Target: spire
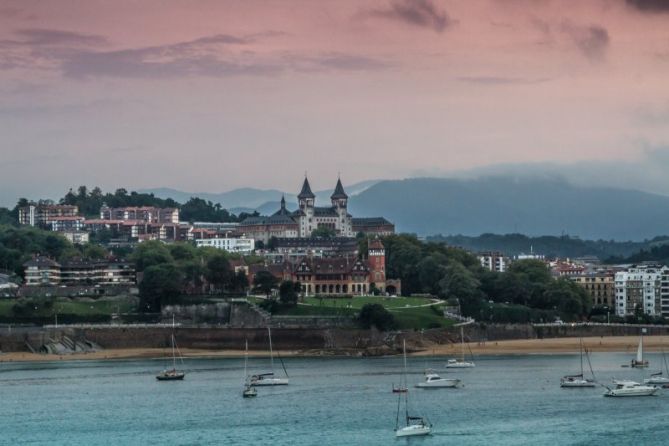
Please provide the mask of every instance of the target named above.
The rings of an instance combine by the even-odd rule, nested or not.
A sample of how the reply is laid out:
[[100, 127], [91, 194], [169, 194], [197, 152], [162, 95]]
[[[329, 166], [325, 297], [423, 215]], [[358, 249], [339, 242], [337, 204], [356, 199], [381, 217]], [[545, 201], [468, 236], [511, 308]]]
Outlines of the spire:
[[286, 206], [285, 195], [282, 195], [281, 202], [281, 209], [284, 210]]
[[336, 199], [347, 199], [348, 197], [344, 190], [343, 186], [339, 177], [334, 191], [331, 197], [331, 199], [335, 200]]
[[298, 196], [298, 199], [304, 199], [309, 198], [314, 199], [315, 197], [310, 187], [307, 177], [305, 176], [301, 191]]

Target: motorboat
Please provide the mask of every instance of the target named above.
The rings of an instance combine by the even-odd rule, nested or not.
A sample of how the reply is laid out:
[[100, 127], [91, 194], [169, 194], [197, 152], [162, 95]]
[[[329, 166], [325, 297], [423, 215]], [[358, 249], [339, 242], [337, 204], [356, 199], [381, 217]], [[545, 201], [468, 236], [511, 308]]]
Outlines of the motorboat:
[[624, 397], [647, 396], [653, 396], [659, 389], [658, 387], [645, 385], [632, 381], [622, 380], [624, 381], [618, 381], [614, 380], [613, 382], [615, 386], [614, 388], [606, 388], [608, 389], [604, 394], [604, 396], [611, 397]]
[[463, 327], [461, 325], [461, 354], [459, 359], [450, 359], [447, 361], [446, 368], [471, 368], [475, 367], [474, 361], [465, 361], [465, 353], [464, 348], [465, 348]]
[[461, 380], [457, 378], [441, 378], [438, 374], [431, 370], [427, 370], [425, 374], [425, 381], [421, 383], [416, 384], [415, 387], [420, 388], [453, 388], [458, 387], [461, 382]]
[[[594, 379], [594, 375], [587, 351], [583, 346], [582, 339], [581, 337], [580, 344], [580, 374], [568, 375], [561, 378], [560, 383], [560, 387], [567, 388], [591, 388], [596, 386], [596, 383]], [[592, 375], [593, 379], [589, 379], [584, 377], [583, 363], [583, 357], [584, 349], [585, 351], [587, 360], [590, 367], [590, 371]]]

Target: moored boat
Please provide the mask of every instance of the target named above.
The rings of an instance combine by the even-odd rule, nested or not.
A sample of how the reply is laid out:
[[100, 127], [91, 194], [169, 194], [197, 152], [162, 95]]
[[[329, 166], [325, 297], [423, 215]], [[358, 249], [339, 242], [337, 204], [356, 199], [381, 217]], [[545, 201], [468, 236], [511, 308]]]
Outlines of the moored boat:
[[425, 381], [417, 384], [416, 383], [415, 387], [420, 388], [453, 388], [458, 387], [461, 382], [461, 380], [457, 378], [441, 378], [438, 374], [431, 370], [427, 370], [425, 374]]
[[[596, 386], [596, 383], [594, 379], [594, 375], [587, 350], [585, 350], [581, 338], [580, 341], [580, 374], [568, 375], [561, 378], [560, 382], [560, 386], [564, 388], [591, 388]], [[583, 356], [584, 350], [589, 364], [591, 373], [593, 378], [589, 379], [584, 377], [583, 360]]]
[[653, 396], [659, 389], [658, 387], [645, 385], [632, 381], [621, 380], [619, 381], [614, 380], [615, 388], [606, 388], [608, 389], [604, 394], [604, 396], [611, 397], [624, 397], [647, 396]]
[[465, 361], [465, 353], [464, 348], [465, 348], [463, 327], [461, 325], [461, 353], [460, 358], [456, 359], [450, 359], [447, 361], [446, 368], [471, 368], [475, 367], [474, 361]]
[[[275, 377], [274, 371], [273, 360], [273, 355], [271, 335], [271, 330], [268, 326], [268, 333], [270, 354], [271, 372], [259, 374], [255, 374], [251, 376], [249, 382], [250, 386], [265, 386], [288, 385], [289, 383], [289, 379], [284, 365], [285, 378], [281, 378]], [[282, 364], [283, 367], [283, 361]]]

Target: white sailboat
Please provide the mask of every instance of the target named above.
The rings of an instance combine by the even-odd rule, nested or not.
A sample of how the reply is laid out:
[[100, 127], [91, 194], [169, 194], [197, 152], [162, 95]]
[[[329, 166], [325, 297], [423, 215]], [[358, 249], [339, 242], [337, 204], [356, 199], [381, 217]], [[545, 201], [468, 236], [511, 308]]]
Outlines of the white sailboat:
[[[396, 420], [395, 433], [396, 437], [422, 436], [431, 434], [432, 425], [426, 418], [418, 416], [413, 416], [409, 414], [408, 404], [408, 389], [398, 395], [398, 400]], [[404, 415], [405, 421], [405, 426], [400, 427], [400, 416], [402, 397], [402, 393], [404, 396], [404, 407], [405, 411]], [[405, 367], [405, 376], [406, 374], [406, 352], [405, 341], [403, 341], [403, 351]]]
[[458, 387], [462, 380], [455, 378], [441, 378], [433, 369], [429, 369], [425, 371], [425, 381], [422, 382], [415, 385], [415, 387], [420, 388], [453, 388]]
[[284, 366], [284, 373], [286, 374], [286, 378], [279, 378], [274, 376], [274, 370], [273, 355], [271, 335], [271, 330], [269, 326], [268, 328], [269, 346], [270, 352], [271, 372], [267, 373], [253, 375], [250, 379], [250, 386], [264, 386], [289, 385], [289, 379], [286, 371]]
[[244, 373], [244, 389], [241, 395], [245, 398], [249, 398], [257, 396], [257, 391], [254, 387], [250, 385], [249, 377], [247, 373], [248, 353], [248, 342], [246, 339], [245, 344], [245, 350]]
[[585, 351], [588, 362], [593, 379], [588, 379], [584, 377], [583, 362], [583, 358], [584, 348], [582, 338], [580, 340], [580, 374], [574, 375], [567, 375], [561, 378], [560, 386], [564, 388], [582, 388], [595, 387], [596, 385], [594, 378], [594, 375], [590, 361], [587, 351]]
[[663, 377], [663, 372], [661, 371], [651, 374], [650, 378], [644, 379], [644, 384], [659, 385], [663, 387], [669, 387], [669, 366], [667, 362], [666, 356], [664, 351], [662, 351], [663, 360], [665, 368], [667, 375]]
[[173, 366], [170, 370], [167, 368], [161, 372], [155, 378], [160, 381], [172, 381], [183, 380], [185, 376], [185, 373], [176, 369], [176, 357], [179, 352], [179, 357], [183, 367], [183, 359], [178, 349], [174, 333], [174, 314], [173, 317], [172, 330], [171, 339], [172, 360]]
[[643, 332], [640, 336], [636, 357], [635, 359], [631, 360], [631, 367], [636, 368], [643, 368], [648, 367], [649, 363], [648, 360], [643, 360]]
[[615, 387], [612, 389], [607, 387], [607, 391], [603, 395], [607, 397], [624, 397], [647, 396], [653, 396], [659, 389], [658, 387], [645, 385], [632, 381], [622, 380], [614, 380]]
[[465, 350], [464, 335], [463, 328], [461, 325], [461, 357], [458, 359], [450, 359], [447, 361], [446, 368], [472, 368], [476, 366], [472, 361], [465, 361], [465, 353], [464, 348]]

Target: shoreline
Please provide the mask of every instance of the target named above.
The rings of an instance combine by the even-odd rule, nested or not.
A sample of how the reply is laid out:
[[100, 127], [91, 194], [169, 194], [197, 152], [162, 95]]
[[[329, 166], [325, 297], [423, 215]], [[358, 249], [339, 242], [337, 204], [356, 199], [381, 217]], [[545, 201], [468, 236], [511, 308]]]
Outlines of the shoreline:
[[[511, 340], [466, 343], [465, 351], [468, 356], [470, 348], [473, 356], [574, 354], [580, 351], [580, 337], [558, 338]], [[62, 355], [22, 352], [12, 352], [0, 353], [0, 363], [13, 362], [35, 362], [93, 360], [144, 359], [163, 359], [167, 354], [169, 349], [155, 348], [129, 348], [127, 349], [108, 349], [95, 352], [66, 354]], [[598, 337], [583, 337], [583, 345], [591, 352], [617, 352], [635, 354], [638, 344], [638, 336], [596, 336]], [[330, 349], [332, 350], [283, 350], [275, 351], [276, 355], [284, 357], [351, 357], [364, 356], [365, 350]], [[412, 356], [458, 356], [462, 350], [459, 343], [428, 346], [424, 348], [416, 347], [407, 355]], [[225, 350], [181, 349], [184, 358], [244, 358], [245, 350]], [[665, 348], [669, 351], [669, 336], [644, 336], [644, 351], [649, 352], [660, 352]], [[269, 352], [262, 350], [248, 351], [249, 356], [258, 358], [269, 357]]]

